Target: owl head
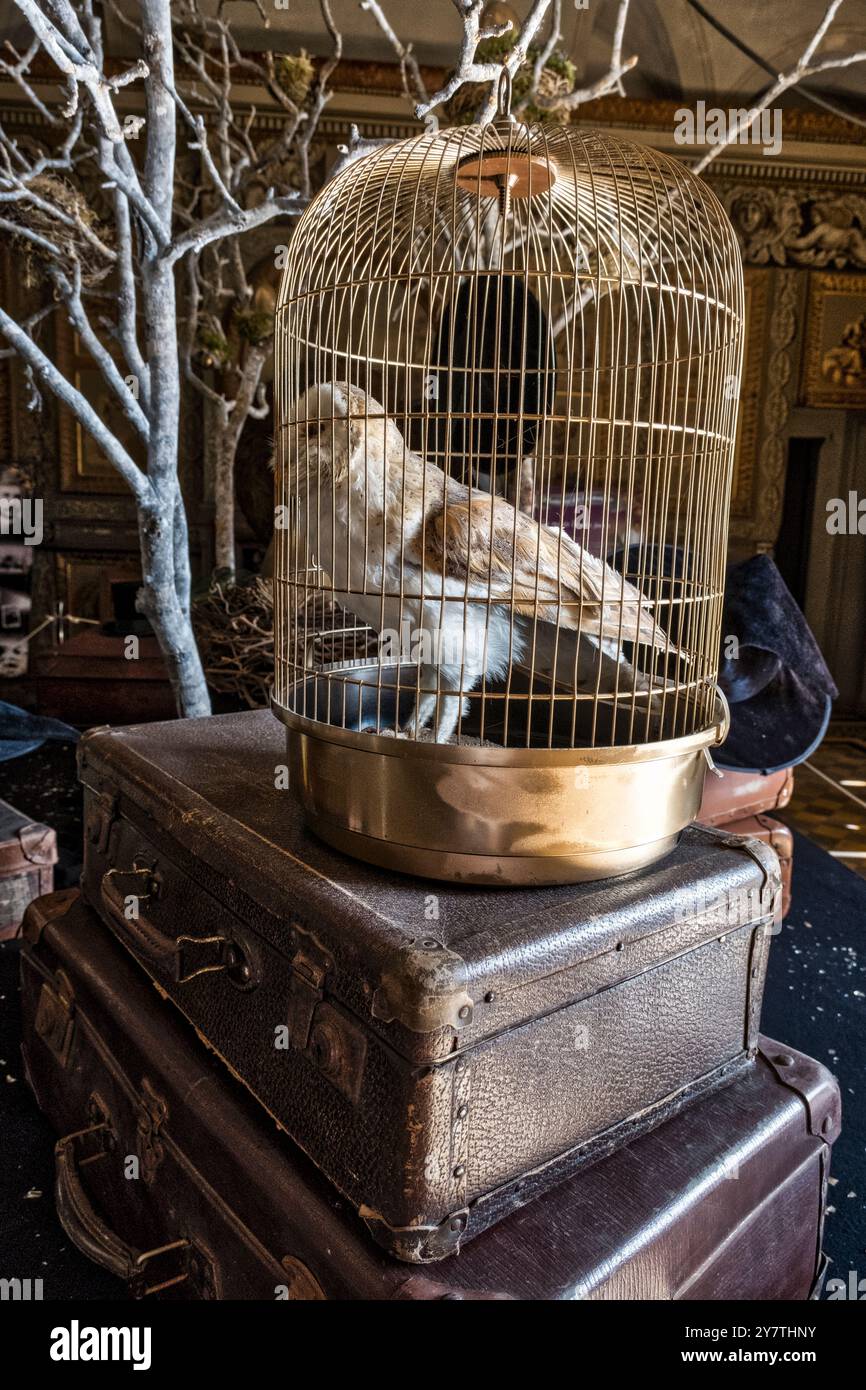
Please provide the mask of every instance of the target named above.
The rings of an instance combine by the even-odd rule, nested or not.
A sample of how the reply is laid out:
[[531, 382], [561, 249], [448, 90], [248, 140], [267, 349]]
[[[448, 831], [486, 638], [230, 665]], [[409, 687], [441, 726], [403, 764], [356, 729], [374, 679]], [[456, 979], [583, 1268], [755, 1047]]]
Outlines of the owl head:
[[303, 490], [313, 486], [316, 478], [330, 481], [335, 485], [348, 481], [363, 481], [366, 476], [381, 476], [386, 458], [403, 458], [404, 450], [403, 436], [377, 401], [359, 387], [343, 382], [331, 382], [311, 386], [293, 403], [287, 423], [288, 455], [293, 475]]

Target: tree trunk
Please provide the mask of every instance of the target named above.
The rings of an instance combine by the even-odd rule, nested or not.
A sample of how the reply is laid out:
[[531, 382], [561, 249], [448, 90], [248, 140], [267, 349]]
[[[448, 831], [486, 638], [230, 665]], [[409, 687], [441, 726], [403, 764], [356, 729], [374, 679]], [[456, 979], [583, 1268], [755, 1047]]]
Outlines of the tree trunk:
[[271, 344], [255, 343], [246, 349], [242, 365], [238, 368], [239, 384], [234, 396], [233, 409], [227, 401], [221, 410], [214, 479], [215, 543], [215, 568], [227, 570], [234, 575], [236, 563], [235, 512], [235, 473], [237, 449], [244, 426], [253, 408], [263, 369], [272, 348]]
[[234, 497], [234, 467], [237, 438], [231, 426], [231, 415], [224, 402], [217, 410], [219, 436], [217, 442], [213, 481], [214, 491], [214, 569], [227, 571], [233, 576], [236, 567]]
[[[150, 622], [162, 651], [180, 715], [190, 718], [211, 713], [210, 699], [190, 620], [190, 591], [187, 530], [178, 477], [180, 382], [175, 282], [173, 264], [154, 244], [141, 261], [141, 317], [145, 328], [150, 379], [150, 429], [146, 469], [153, 497], [138, 508], [143, 584], [136, 604]], [[170, 237], [174, 192], [176, 137], [171, 7], [170, 0], [141, 0], [143, 45], [151, 75], [146, 85], [147, 143], [143, 172], [147, 195], [166, 236]]]
[[137, 605], [151, 623], [160, 646], [181, 716], [198, 717], [211, 713], [210, 698], [190, 619], [190, 589], [186, 522], [177, 474], [180, 402], [174, 273], [172, 267], [154, 258], [142, 265], [142, 307], [147, 330], [151, 383], [151, 428], [147, 470], [156, 498], [152, 508], [138, 511], [143, 581]]
[[180, 715], [184, 717], [200, 717], [211, 713], [210, 699], [193, 632], [188, 607], [183, 606], [178, 596], [174, 560], [174, 543], [176, 498], [173, 493], [157, 510], [145, 512], [139, 511], [138, 519], [144, 582], [136, 605], [149, 621], [159, 642]]

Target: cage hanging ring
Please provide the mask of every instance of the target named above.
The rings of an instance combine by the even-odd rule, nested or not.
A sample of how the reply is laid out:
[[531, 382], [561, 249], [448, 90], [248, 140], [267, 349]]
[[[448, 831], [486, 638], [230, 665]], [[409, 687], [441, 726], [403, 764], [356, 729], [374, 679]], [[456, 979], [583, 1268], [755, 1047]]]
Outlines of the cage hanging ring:
[[513, 83], [512, 75], [508, 66], [504, 61], [498, 80], [497, 93], [497, 117], [504, 119], [509, 119], [511, 115], [511, 110]]

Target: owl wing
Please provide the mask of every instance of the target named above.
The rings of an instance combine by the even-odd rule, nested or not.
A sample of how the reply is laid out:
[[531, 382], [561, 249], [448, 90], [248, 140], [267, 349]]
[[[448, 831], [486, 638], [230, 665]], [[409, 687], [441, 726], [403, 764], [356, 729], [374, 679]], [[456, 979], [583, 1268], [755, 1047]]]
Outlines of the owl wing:
[[508, 603], [517, 613], [608, 640], [637, 642], [676, 652], [655, 619], [649, 601], [614, 569], [559, 532], [541, 525], [502, 499], [472, 495], [472, 499], [452, 503], [428, 513], [423, 528], [416, 534], [409, 557], [418, 565], [423, 560], [426, 572], [467, 584], [470, 592], [482, 588], [493, 602]]

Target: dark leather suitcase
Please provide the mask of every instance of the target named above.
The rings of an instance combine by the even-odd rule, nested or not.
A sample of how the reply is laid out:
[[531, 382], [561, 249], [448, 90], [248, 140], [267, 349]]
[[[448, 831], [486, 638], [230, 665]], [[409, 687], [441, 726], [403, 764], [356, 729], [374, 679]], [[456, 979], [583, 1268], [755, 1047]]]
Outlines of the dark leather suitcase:
[[72, 891], [42, 899], [28, 911], [21, 969], [25, 1068], [36, 1097], [61, 1137], [56, 1150], [58, 1211], [71, 1239], [141, 1295], [151, 1289], [173, 1298], [408, 1299], [806, 1299], [817, 1282], [830, 1147], [839, 1130], [839, 1088], [820, 1064], [763, 1038], [756, 1062], [740, 1079], [525, 1206], [429, 1272], [413, 1270], [381, 1252], [347, 1204], [196, 1039]]
[[58, 856], [56, 832], [48, 826], [33, 822], [6, 802], [0, 799], [0, 940], [17, 936], [27, 905], [34, 899], [51, 891], [54, 879], [54, 869]]
[[743, 1072], [753, 1054], [778, 876], [778, 860], [761, 842], [690, 827], [672, 856], [642, 873], [602, 883], [521, 890], [453, 888], [375, 870], [330, 850], [308, 832], [291, 791], [280, 791], [284, 732], [267, 711], [93, 733], [81, 740], [80, 771], [86, 791], [84, 896], [200, 1033], [356, 1208], [384, 1246], [412, 1262], [439, 1259], [567, 1174], [676, 1112], [687, 1101]]

